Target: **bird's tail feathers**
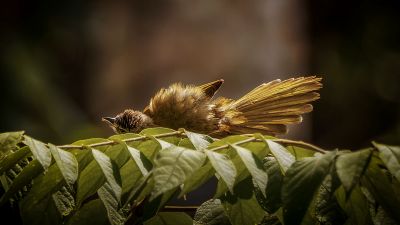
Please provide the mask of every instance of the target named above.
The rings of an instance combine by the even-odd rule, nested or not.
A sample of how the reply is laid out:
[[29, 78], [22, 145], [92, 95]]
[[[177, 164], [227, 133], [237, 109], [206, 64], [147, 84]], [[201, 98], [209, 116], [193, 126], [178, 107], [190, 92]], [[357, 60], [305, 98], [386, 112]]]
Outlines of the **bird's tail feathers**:
[[229, 119], [230, 123], [229, 128], [229, 133], [237, 134], [246, 133], [261, 133], [269, 135], [283, 134], [287, 132], [287, 125], [299, 123], [302, 121], [302, 114], [311, 112], [313, 108], [310, 102], [317, 100], [321, 96], [316, 91], [322, 88], [321, 78], [312, 76], [306, 77], [293, 78], [282, 81], [276, 80], [260, 85], [241, 98], [231, 103], [228, 108], [240, 113], [233, 114]]

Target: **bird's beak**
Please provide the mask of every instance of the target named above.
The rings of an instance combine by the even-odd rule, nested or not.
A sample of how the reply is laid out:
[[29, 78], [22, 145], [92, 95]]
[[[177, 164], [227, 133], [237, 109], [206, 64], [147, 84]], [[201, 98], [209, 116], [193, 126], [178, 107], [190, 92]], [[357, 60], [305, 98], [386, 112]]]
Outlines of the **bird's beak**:
[[110, 124], [110, 125], [114, 125], [114, 123], [116, 119], [115, 117], [104, 117], [103, 116], [102, 121], [104, 121]]

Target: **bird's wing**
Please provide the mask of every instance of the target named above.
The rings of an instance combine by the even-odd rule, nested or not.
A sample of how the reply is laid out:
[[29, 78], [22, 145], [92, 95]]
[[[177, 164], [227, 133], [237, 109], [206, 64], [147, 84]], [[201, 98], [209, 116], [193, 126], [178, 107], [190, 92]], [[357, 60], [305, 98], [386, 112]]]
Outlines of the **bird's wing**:
[[198, 88], [202, 89], [205, 94], [210, 98], [212, 98], [219, 89], [223, 83], [225, 81], [222, 79], [221, 79], [208, 83], [198, 86]]

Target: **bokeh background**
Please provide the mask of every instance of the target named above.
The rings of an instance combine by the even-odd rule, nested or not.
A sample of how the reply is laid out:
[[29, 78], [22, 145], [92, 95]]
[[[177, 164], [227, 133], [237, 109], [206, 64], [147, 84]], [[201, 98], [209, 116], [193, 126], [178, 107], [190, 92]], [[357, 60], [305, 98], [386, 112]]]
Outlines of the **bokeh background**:
[[321, 92], [322, 98], [314, 105], [315, 111], [305, 118], [304, 124], [292, 128], [289, 138], [306, 140], [329, 149], [337, 147], [355, 149], [367, 146], [371, 140], [400, 145], [400, 1], [390, 0], [383, 1], [271, 0], [227, 1], [203, 0], [185, 1], [181, 0], [147, 1], [77, 1], [30, 1], [16, 0], [3, 2], [0, 8], [0, 131], [25, 130], [30, 135], [44, 141], [62, 144], [89, 137], [107, 137], [113, 133], [101, 121], [101, 117], [115, 114], [126, 108], [142, 109], [157, 90], [174, 82], [199, 84], [221, 78], [226, 81], [219, 94], [235, 99], [263, 82], [278, 78], [282, 79], [304, 75], [318, 75], [323, 77], [324, 88]]

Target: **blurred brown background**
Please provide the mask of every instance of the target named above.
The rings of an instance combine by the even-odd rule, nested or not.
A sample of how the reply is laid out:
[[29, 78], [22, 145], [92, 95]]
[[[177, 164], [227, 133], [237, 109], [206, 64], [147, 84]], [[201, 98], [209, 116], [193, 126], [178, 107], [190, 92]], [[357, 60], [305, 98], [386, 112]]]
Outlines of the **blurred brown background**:
[[26, 130], [28, 134], [41, 140], [59, 144], [90, 137], [106, 137], [113, 133], [99, 120], [103, 116], [113, 115], [128, 107], [142, 109], [157, 90], [177, 81], [199, 84], [221, 78], [226, 81], [219, 95], [236, 98], [258, 85], [273, 79], [315, 74], [323, 77], [322, 99], [316, 103], [314, 113], [306, 118], [303, 124], [292, 129], [289, 138], [307, 140], [326, 148], [340, 147], [353, 149], [367, 146], [372, 139], [392, 144], [400, 144], [400, 2], [395, 0], [379, 1], [320, 1], [274, 0], [230, 1], [197, 0], [193, 1], [174, 0], [166, 1], [29, 1], [17, 0], [2, 3], [0, 10], [0, 88], [1, 92], [0, 131]]

